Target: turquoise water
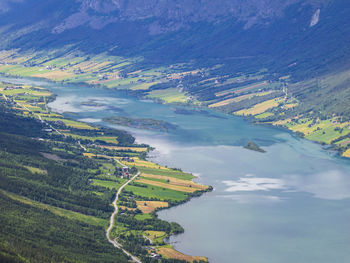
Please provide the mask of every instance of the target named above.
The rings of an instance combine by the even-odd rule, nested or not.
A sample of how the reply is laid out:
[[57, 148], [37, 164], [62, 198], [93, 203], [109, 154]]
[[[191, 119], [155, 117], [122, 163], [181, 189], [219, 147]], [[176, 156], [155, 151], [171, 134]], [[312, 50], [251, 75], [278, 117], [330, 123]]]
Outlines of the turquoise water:
[[[211, 112], [186, 115], [174, 113], [174, 106], [156, 104], [149, 101], [138, 100], [122, 92], [89, 88], [82, 86], [70, 86], [29, 79], [13, 79], [7, 81], [41, 85], [49, 88], [58, 95], [57, 100], [49, 105], [54, 110], [67, 113], [71, 117], [89, 122], [117, 127], [103, 122], [101, 118], [109, 116], [124, 116], [160, 119], [178, 125], [178, 129], [165, 133], [129, 129], [136, 137], [138, 141], [148, 143], [157, 149], [149, 155], [151, 160], [173, 167], [178, 167], [198, 175], [197, 182], [214, 186], [214, 191], [183, 205], [159, 212], [159, 218], [180, 223], [185, 228], [185, 233], [171, 238], [170, 242], [179, 250], [184, 253], [207, 256], [211, 262], [264, 263], [327, 263], [331, 262], [350, 263], [350, 161], [339, 157], [316, 144], [297, 137], [281, 129], [265, 126], [253, 125], [243, 119]], [[266, 150], [265, 154], [247, 150], [242, 147], [248, 140], [254, 140]], [[91, 100], [100, 103], [98, 107], [82, 106], [81, 103]]]

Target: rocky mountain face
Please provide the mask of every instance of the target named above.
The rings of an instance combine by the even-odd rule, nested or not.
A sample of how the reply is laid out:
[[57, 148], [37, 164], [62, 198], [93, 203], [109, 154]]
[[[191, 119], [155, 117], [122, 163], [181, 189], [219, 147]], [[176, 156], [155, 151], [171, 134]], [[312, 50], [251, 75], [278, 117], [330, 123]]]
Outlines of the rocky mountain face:
[[184, 28], [189, 28], [191, 23], [202, 22], [207, 22], [211, 23], [233, 18], [242, 23], [246, 29], [256, 24], [266, 24], [272, 21], [274, 18], [283, 16], [284, 9], [292, 4], [299, 2], [300, 0], [218, 0], [214, 1], [208, 0], [146, 0], [107, 0], [103, 1], [95, 0], [77, 0], [81, 3], [78, 11], [71, 15], [53, 30], [54, 33], [59, 33], [84, 24], [88, 24], [93, 28], [99, 29], [111, 23], [118, 21], [130, 21], [151, 20], [147, 26], [150, 34], [159, 34], [178, 30]]
[[[67, 1], [63, 0], [62, 2], [69, 6], [74, 6], [73, 9], [67, 8], [65, 14], [55, 21], [56, 25], [53, 26], [52, 33], [58, 34], [84, 25], [96, 29], [102, 29], [107, 25], [122, 21], [134, 22], [137, 21], [146, 21], [144, 26], [148, 28], [150, 34], [159, 34], [186, 28], [189, 29], [192, 24], [200, 22], [212, 23], [216, 23], [228, 20], [235, 20], [240, 23], [247, 29], [255, 25], [268, 25], [275, 19], [283, 17], [286, 9], [290, 6], [296, 4], [303, 6], [310, 6], [315, 11], [319, 10], [317, 17], [319, 16], [320, 8], [327, 6], [330, 1], [326, 0], [249, 0], [148, 0], [71, 0], [69, 5]], [[16, 11], [27, 6], [38, 7], [43, 4], [43, 0], [0, 0], [0, 10], [5, 12]], [[61, 6], [58, 0], [54, 1], [50, 0], [44, 5]], [[56, 11], [53, 15], [57, 15]]]
[[192, 59], [229, 63], [235, 63], [239, 68], [248, 66], [277, 69], [297, 64], [301, 65], [301, 69], [314, 66], [315, 72], [325, 70], [333, 65], [344, 66], [350, 55], [348, 45], [350, 38], [350, 27], [348, 21], [350, 10], [350, 1], [344, 0], [183, 0], [0, 0], [0, 47], [30, 49], [56, 48], [68, 45], [75, 45], [83, 51], [96, 53], [108, 51], [113, 54], [131, 56], [143, 56], [154, 62], [166, 63], [178, 60], [184, 61]]

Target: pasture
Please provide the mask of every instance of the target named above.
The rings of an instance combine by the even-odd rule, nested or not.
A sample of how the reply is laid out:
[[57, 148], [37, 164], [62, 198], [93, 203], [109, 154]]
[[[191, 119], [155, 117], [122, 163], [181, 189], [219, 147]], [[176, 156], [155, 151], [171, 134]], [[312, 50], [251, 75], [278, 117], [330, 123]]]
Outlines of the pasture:
[[128, 185], [124, 188], [128, 191], [132, 191], [135, 195], [140, 196], [144, 198], [150, 199], [155, 198], [166, 201], [167, 200], [176, 200], [178, 201], [185, 200], [189, 197], [186, 193], [170, 189], [162, 188], [164, 187], [154, 186], [145, 184], [142, 186]]
[[104, 187], [112, 190], [113, 189], [118, 190], [122, 184], [126, 182], [126, 180], [124, 179], [119, 179], [119, 182], [107, 180], [94, 179], [92, 183], [92, 185], [95, 185]]
[[145, 173], [141, 174], [141, 176], [147, 179], [151, 179], [150, 180], [154, 179], [158, 179], [162, 180], [171, 185], [175, 185], [180, 186], [190, 187], [194, 189], [201, 190], [206, 190], [208, 187], [194, 182], [189, 180], [184, 180], [168, 176], [156, 175], [148, 174], [144, 174]]
[[152, 212], [158, 208], [164, 208], [169, 206], [168, 202], [154, 201], [136, 201], [138, 209], [139, 209], [144, 213], [148, 214]]
[[281, 98], [277, 98], [275, 99], [271, 99], [255, 105], [251, 108], [238, 111], [235, 112], [236, 115], [244, 115], [242, 116], [257, 115], [263, 113], [268, 110], [276, 107], [284, 100]]
[[191, 174], [182, 172], [182, 171], [170, 169], [169, 168], [163, 169], [145, 167], [136, 167], [140, 170], [139, 171], [145, 174], [159, 175], [164, 176], [172, 177], [184, 180], [191, 180], [196, 177], [192, 176]]
[[154, 90], [148, 93], [147, 97], [154, 99], [159, 99], [167, 103], [186, 103], [188, 100], [189, 99], [187, 95], [179, 90], [178, 88], [167, 88], [169, 89], [155, 90]]
[[182, 192], [191, 193], [192, 193], [198, 190], [199, 189], [193, 188], [190, 186], [183, 186], [175, 185], [167, 183], [157, 181], [153, 180], [145, 179], [139, 179], [136, 181], [145, 184], [147, 184], [153, 186], [157, 186], [163, 188], [169, 189]]

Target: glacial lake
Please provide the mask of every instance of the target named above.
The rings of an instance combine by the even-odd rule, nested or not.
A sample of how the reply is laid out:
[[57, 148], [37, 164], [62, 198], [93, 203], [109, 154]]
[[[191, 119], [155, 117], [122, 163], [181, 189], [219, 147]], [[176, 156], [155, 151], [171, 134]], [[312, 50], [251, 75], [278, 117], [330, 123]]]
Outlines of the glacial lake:
[[[156, 148], [150, 155], [151, 160], [170, 167], [177, 167], [197, 175], [197, 182], [213, 186], [214, 190], [183, 205], [159, 212], [159, 217], [165, 220], [178, 222], [184, 227], [185, 233], [171, 238], [170, 241], [176, 249], [186, 254], [207, 256], [211, 262], [220, 263], [327, 263], [331, 262], [346, 263], [350, 262], [350, 161], [340, 157], [317, 144], [300, 138], [282, 129], [266, 126], [254, 125], [238, 117], [224, 115], [209, 110], [205, 112], [195, 111], [178, 111], [174, 108], [185, 108], [178, 106], [157, 104], [147, 100], [139, 100], [123, 92], [103, 89], [96, 89], [80, 85], [57, 84], [35, 79], [15, 79], [1, 76], [0, 81], [22, 84], [39, 85], [48, 88], [59, 96], [49, 106], [56, 112], [70, 112], [66, 115], [78, 120], [119, 128], [121, 127], [103, 122], [101, 118], [113, 116], [125, 116], [135, 118], [150, 118], [166, 121], [179, 127], [175, 130], [165, 133], [124, 128], [133, 134], [139, 143], [147, 143]], [[268, 152], [262, 153], [247, 150], [242, 147], [251, 139]]]

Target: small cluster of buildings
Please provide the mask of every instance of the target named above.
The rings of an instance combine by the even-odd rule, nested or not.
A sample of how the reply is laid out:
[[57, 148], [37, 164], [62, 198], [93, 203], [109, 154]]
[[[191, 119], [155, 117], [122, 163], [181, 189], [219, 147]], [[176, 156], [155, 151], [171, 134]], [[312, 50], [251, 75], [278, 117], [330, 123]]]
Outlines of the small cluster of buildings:
[[125, 166], [122, 168], [123, 174], [123, 176], [121, 177], [130, 178], [130, 176], [129, 167]]

